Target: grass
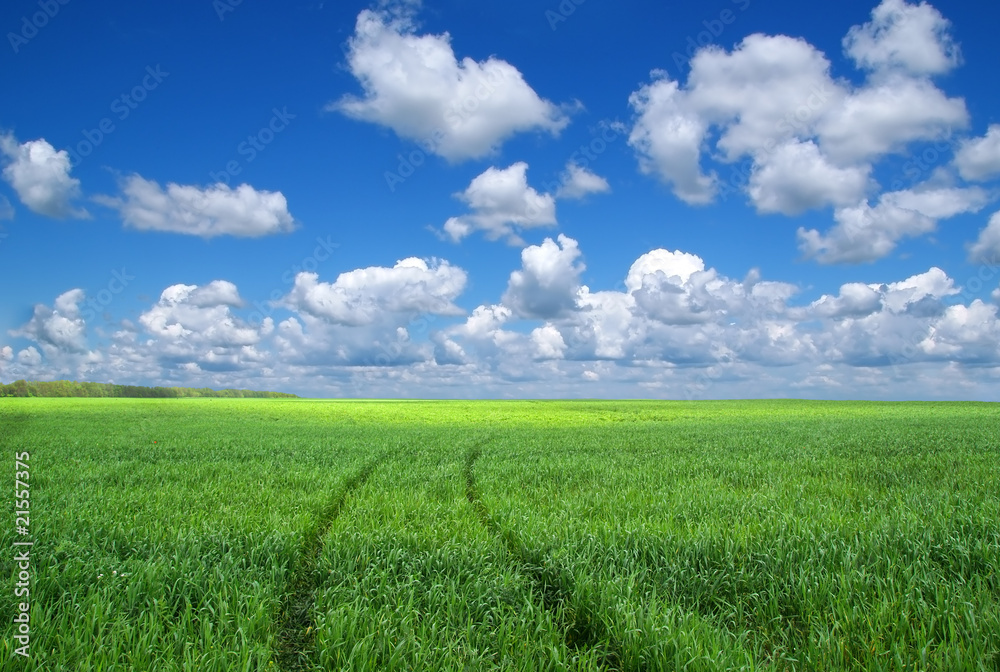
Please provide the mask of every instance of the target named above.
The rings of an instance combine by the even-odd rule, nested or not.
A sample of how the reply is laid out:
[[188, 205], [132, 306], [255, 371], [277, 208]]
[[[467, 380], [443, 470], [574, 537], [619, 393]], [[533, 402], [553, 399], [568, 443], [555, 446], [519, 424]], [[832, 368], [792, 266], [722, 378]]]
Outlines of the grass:
[[367, 402], [284, 400], [4, 399], [0, 401], [0, 446], [9, 464], [2, 477], [13, 488], [15, 451], [31, 451], [31, 659], [13, 655], [12, 620], [16, 612], [13, 513], [0, 530], [0, 617], [4, 633], [0, 670], [882, 670], [1000, 671], [1000, 409], [990, 404], [802, 402]]

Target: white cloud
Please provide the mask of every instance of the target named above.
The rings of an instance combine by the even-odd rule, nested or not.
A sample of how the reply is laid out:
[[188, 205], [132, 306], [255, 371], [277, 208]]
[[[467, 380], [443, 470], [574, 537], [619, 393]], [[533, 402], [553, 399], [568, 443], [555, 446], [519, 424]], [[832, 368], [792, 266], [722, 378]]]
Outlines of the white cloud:
[[981, 231], [977, 240], [969, 249], [969, 259], [973, 263], [997, 264], [1000, 259], [1000, 210], [992, 215], [987, 226]]
[[829, 205], [844, 206], [862, 199], [870, 184], [870, 166], [836, 167], [824, 156], [814, 142], [792, 140], [781, 144], [772, 152], [759, 159], [752, 173], [747, 191], [759, 213], [779, 212], [788, 215], [796, 215], [808, 210]]
[[82, 289], [73, 289], [58, 296], [51, 308], [43, 304], [36, 304], [31, 320], [17, 330], [12, 331], [12, 335], [31, 339], [38, 343], [48, 355], [53, 355], [60, 351], [80, 353], [86, 351], [86, 325], [78, 305], [83, 302], [85, 295]]
[[13, 358], [13, 349], [9, 346], [5, 346], [0, 349], [0, 360], [7, 362], [11, 361]]
[[281, 302], [283, 306], [337, 325], [350, 326], [372, 325], [385, 319], [386, 314], [409, 315], [428, 313], [439, 315], [459, 315], [464, 312], [453, 303], [466, 287], [467, 275], [463, 269], [451, 265], [446, 261], [432, 260], [431, 265], [419, 258], [409, 258], [397, 262], [392, 268], [380, 267], [369, 267], [340, 274], [334, 283], [320, 282], [316, 273], [300, 273], [296, 276], [294, 287]]
[[989, 195], [979, 188], [953, 188], [939, 187], [897, 191], [883, 194], [874, 208], [866, 201], [857, 206], [836, 209], [834, 216], [837, 224], [825, 235], [816, 230], [807, 230], [800, 227], [798, 231], [799, 247], [805, 257], [817, 259], [821, 263], [860, 263], [874, 261], [890, 254], [901, 239], [929, 233], [935, 229], [937, 221], [967, 212], [976, 212], [986, 204]]
[[571, 199], [578, 199], [592, 193], [609, 193], [611, 189], [606, 179], [573, 162], [569, 162], [562, 176], [560, 185], [555, 194], [556, 198]]
[[142, 231], [160, 231], [200, 236], [206, 238], [227, 235], [239, 237], [256, 237], [292, 231], [296, 223], [288, 210], [286, 199], [281, 192], [258, 191], [246, 183], [235, 188], [219, 183], [205, 188], [168, 183], [165, 191], [157, 182], [133, 175], [123, 181], [121, 198], [97, 197], [96, 201], [118, 210], [126, 225]]
[[985, 180], [1000, 175], [1000, 124], [991, 124], [985, 136], [981, 138], [968, 139], [962, 142], [956, 152], [954, 163], [964, 179], [976, 181]]
[[903, 0], [884, 0], [871, 12], [872, 20], [864, 25], [852, 27], [844, 39], [844, 51], [862, 68], [878, 71], [892, 69], [900, 69], [916, 75], [933, 75], [948, 72], [960, 62], [960, 53], [949, 32], [950, 24], [935, 8], [925, 2], [918, 5], [908, 3]]
[[529, 165], [523, 162], [518, 162], [504, 169], [491, 167], [473, 179], [465, 191], [456, 195], [472, 209], [472, 214], [449, 218], [443, 227], [446, 235], [457, 242], [476, 231], [483, 231], [490, 241], [505, 237], [513, 244], [522, 244], [516, 230], [556, 225], [555, 200], [551, 194], [540, 194], [528, 185], [526, 174]]
[[811, 303], [807, 309], [800, 313], [805, 320], [811, 317], [824, 318], [864, 317], [880, 309], [882, 305], [882, 295], [877, 289], [862, 283], [849, 283], [842, 285], [837, 296], [825, 295]]
[[17, 356], [18, 363], [25, 367], [32, 368], [40, 366], [42, 362], [41, 354], [38, 351], [34, 346], [29, 346], [29, 347], [20, 351]]
[[580, 276], [585, 268], [584, 264], [578, 261], [581, 255], [577, 241], [561, 234], [556, 241], [546, 238], [540, 245], [526, 247], [521, 253], [522, 269], [512, 272], [503, 299], [503, 304], [513, 310], [518, 316], [545, 319], [557, 317], [573, 309], [580, 286]]
[[89, 214], [83, 209], [76, 209], [71, 202], [80, 196], [80, 181], [70, 176], [71, 162], [68, 153], [64, 150], [56, 151], [54, 147], [42, 138], [20, 144], [12, 135], [0, 135], [0, 150], [6, 159], [2, 177], [13, 187], [22, 203], [36, 213], [55, 218], [88, 218]]
[[[946, 21], [929, 5], [910, 6], [899, 0], [887, 0], [874, 13], [872, 23], [852, 28], [844, 46], [869, 73], [862, 85], [832, 79], [827, 56], [805, 40], [781, 35], [750, 34], [730, 51], [711, 45], [696, 51], [685, 82], [671, 80], [661, 71], [652, 72], [653, 81], [631, 94], [630, 103], [636, 116], [629, 140], [643, 172], [659, 175], [679, 199], [691, 204], [705, 204], [735, 188], [745, 192], [758, 211], [792, 215], [831, 205], [842, 210], [842, 220], [857, 215], [849, 210], [879, 186], [871, 179], [874, 162], [891, 153], [905, 151], [912, 142], [946, 139], [969, 123], [964, 99], [949, 97], [927, 78], [957, 64], [957, 53], [948, 35]], [[722, 181], [711, 163], [732, 165], [730, 179]], [[906, 230], [924, 232], [930, 227], [911, 225]]]
[[531, 333], [531, 339], [535, 349], [535, 359], [562, 359], [566, 349], [566, 345], [561, 334], [557, 328], [549, 323], [541, 327], [534, 329]]
[[691, 62], [691, 70], [687, 83], [687, 95], [690, 105], [709, 122], [720, 125], [722, 132], [717, 145], [731, 161], [765, 147], [768, 141], [778, 142], [807, 133], [818, 118], [844, 95], [842, 88], [830, 79], [830, 63], [822, 53], [804, 40], [781, 35], [775, 36], [754, 34], [747, 37], [730, 52], [712, 46], [697, 52]]
[[176, 355], [180, 350], [194, 356], [196, 350], [204, 350], [209, 358], [212, 348], [234, 348], [253, 345], [259, 342], [264, 332], [269, 332], [271, 327], [270, 317], [258, 328], [246, 323], [234, 316], [231, 310], [233, 306], [244, 305], [235, 285], [227, 281], [216, 280], [204, 286], [178, 284], [166, 288], [155, 305], [140, 315], [139, 322], [148, 333], [170, 345], [169, 349]]
[[911, 142], [921, 140], [935, 140], [947, 137], [953, 130], [967, 127], [969, 118], [964, 100], [960, 98], [949, 98], [929, 81], [895, 74], [869, 84], [845, 98], [839, 105], [830, 109], [819, 122], [817, 131], [821, 147], [834, 160], [845, 162], [874, 159], [889, 153], [899, 151]]
[[714, 174], [703, 174], [700, 163], [700, 155], [709, 125], [695, 112], [687, 109], [685, 94], [680, 91], [678, 83], [665, 78], [665, 74], [653, 72], [655, 80], [630, 95], [629, 102], [638, 117], [627, 141], [637, 152], [641, 170], [647, 174], [656, 173], [671, 187], [678, 198], [689, 204], [699, 205], [709, 203], [714, 199], [716, 191]]
[[467, 57], [459, 61], [452, 49], [450, 35], [417, 35], [410, 6], [400, 11], [399, 6], [385, 11], [364, 10], [359, 14], [354, 34], [349, 43], [348, 66], [365, 91], [362, 97], [346, 96], [328, 106], [351, 117], [389, 127], [399, 136], [420, 142], [430, 151], [452, 161], [481, 157], [492, 153], [507, 139], [519, 132], [539, 130], [556, 135], [569, 123], [565, 114], [551, 102], [539, 97], [513, 65], [494, 57], [479, 62]]

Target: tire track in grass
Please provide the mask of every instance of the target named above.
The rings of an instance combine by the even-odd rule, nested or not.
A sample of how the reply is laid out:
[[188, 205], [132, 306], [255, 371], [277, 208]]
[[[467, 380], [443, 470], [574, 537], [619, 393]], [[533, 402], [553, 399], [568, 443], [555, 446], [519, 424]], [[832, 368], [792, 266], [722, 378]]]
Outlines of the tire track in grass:
[[282, 601], [280, 610], [281, 618], [276, 655], [279, 668], [287, 672], [296, 672], [313, 668], [312, 657], [315, 646], [315, 624], [312, 617], [317, 592], [323, 579], [317, 572], [317, 565], [322, 549], [322, 541], [343, 508], [349, 495], [365, 483], [375, 468], [385, 460], [385, 454], [368, 461], [359, 472], [346, 481], [338, 497], [330, 502], [322, 511], [318, 522], [304, 537], [300, 562], [292, 574], [286, 596]]
[[541, 596], [541, 606], [553, 613], [564, 632], [565, 642], [572, 649], [597, 650], [600, 654], [600, 667], [604, 669], [621, 670], [621, 658], [620, 647], [611, 637], [592, 604], [582, 609], [570, 610], [566, 606], [571, 604], [574, 585], [571, 573], [567, 569], [548, 564], [542, 554], [527, 547], [513, 531], [506, 529], [492, 516], [480, 497], [476, 486], [475, 473], [475, 464], [481, 455], [483, 446], [492, 439], [485, 439], [473, 445], [467, 454], [463, 470], [466, 497], [483, 526], [501, 541], [512, 557], [518, 570], [529, 577]]

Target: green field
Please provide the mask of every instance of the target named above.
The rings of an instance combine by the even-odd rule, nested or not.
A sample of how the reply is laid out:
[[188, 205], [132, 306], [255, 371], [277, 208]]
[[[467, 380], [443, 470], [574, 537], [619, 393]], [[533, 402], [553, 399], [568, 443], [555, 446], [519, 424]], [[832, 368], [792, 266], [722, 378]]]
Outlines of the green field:
[[[8, 518], [0, 528], [2, 670], [479, 670], [1000, 670], [1000, 406], [974, 403], [691, 402], [386, 402], [194, 399], [2, 399], [0, 403], [0, 451]], [[15, 452], [30, 452], [30, 659], [15, 655], [18, 573], [14, 506]]]

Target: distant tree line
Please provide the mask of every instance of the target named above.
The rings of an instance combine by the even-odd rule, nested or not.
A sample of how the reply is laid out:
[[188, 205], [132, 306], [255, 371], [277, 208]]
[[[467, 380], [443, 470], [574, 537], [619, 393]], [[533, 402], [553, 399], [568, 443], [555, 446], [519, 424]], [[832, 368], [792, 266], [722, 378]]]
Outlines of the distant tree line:
[[285, 393], [231, 389], [215, 390], [209, 388], [151, 387], [59, 380], [61, 381], [32, 381], [18, 380], [9, 384], [0, 384], [0, 397], [92, 397], [115, 398], [187, 398], [202, 397], [225, 398], [297, 398], [297, 395]]

